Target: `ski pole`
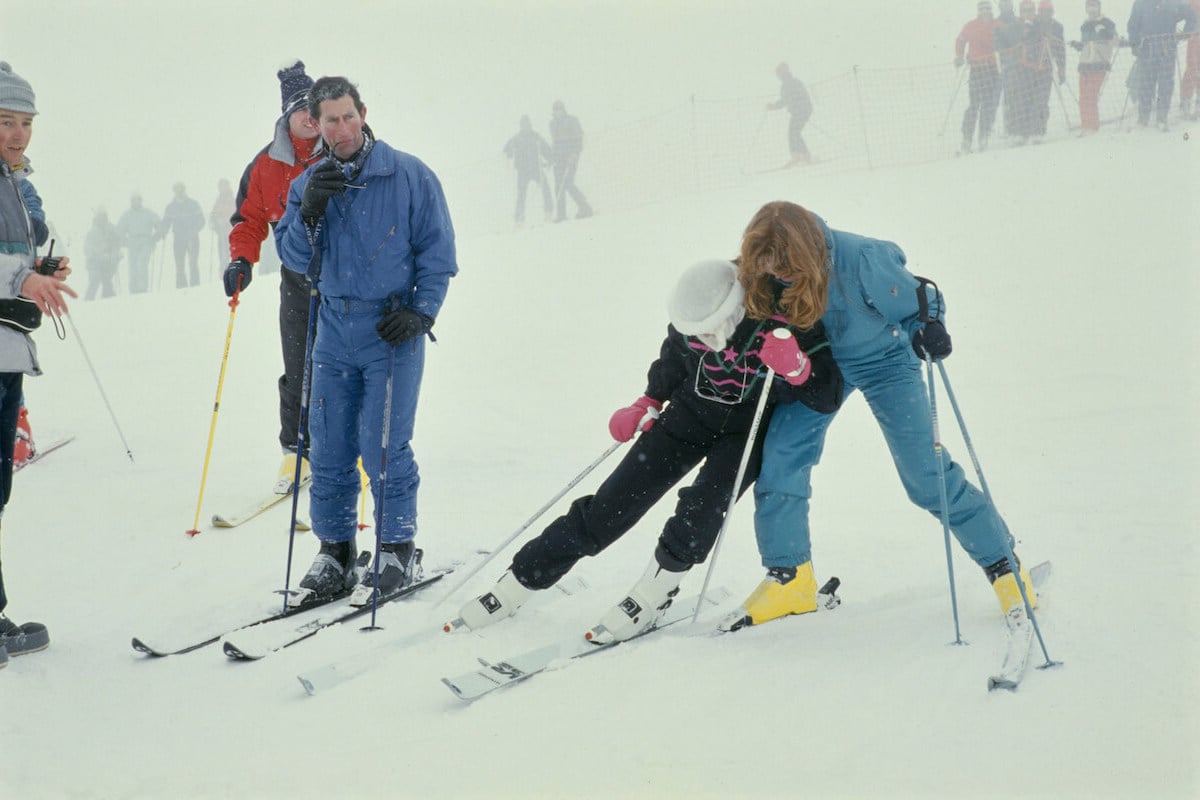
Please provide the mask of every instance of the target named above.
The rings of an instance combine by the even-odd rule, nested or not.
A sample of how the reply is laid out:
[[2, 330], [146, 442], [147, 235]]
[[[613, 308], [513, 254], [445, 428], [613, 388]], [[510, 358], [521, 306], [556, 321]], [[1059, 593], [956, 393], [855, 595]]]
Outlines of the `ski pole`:
[[[950, 538], [951, 532], [949, 520], [948, 497], [945, 472], [944, 451], [941, 439], [936, 400], [936, 386], [933, 373], [933, 357], [926, 351], [925, 364], [926, 362], [933, 450], [938, 465], [940, 518], [942, 523], [952, 609], [955, 631], [955, 645], [966, 644], [961, 636]], [[940, 300], [940, 291], [934, 282], [918, 276], [919, 285], [917, 289], [919, 320], [924, 324], [935, 320], [929, 313], [929, 300], [926, 290], [927, 285], [933, 287], [935, 295]]]
[[383, 416], [380, 467], [377, 482], [378, 490], [375, 503], [375, 523], [376, 527], [374, 561], [373, 565], [374, 575], [372, 598], [371, 623], [361, 630], [368, 631], [378, 630], [376, 619], [380, 591], [379, 586], [380, 567], [379, 562], [381, 553], [387, 481], [387, 469], [393, 394], [393, 383], [397, 345], [391, 345], [388, 360]]
[[203, 466], [193, 528], [185, 532], [191, 537], [200, 534], [199, 522], [207, 474], [209, 466], [226, 369], [230, 348], [235, 317], [241, 289], [239, 279], [239, 285], [233, 296], [229, 301], [230, 314], [219, 373], [218, 382]]
[[937, 411], [935, 383], [933, 372], [933, 357], [927, 353], [926, 359], [930, 414], [933, 437], [933, 449], [938, 468], [940, 514], [944, 535], [944, 540], [955, 634], [954, 645], [967, 644], [961, 637], [950, 537], [951, 533], [949, 521], [948, 498], [945, 472], [944, 451], [941, 439]]
[[294, 545], [297, 522], [300, 482], [304, 455], [306, 451], [313, 350], [318, 309], [319, 295], [317, 285], [321, 267], [323, 223], [319, 221], [313, 230], [306, 227], [306, 236], [312, 249], [312, 256], [306, 274], [309, 280], [309, 313], [306, 330], [304, 366], [302, 372], [300, 407], [297, 436], [297, 457], [293, 477], [292, 504], [285, 569], [285, 580], [283, 592], [284, 612], [287, 613], [287, 603], [290, 596], [290, 574], [294, 551]]
[[944, 134], [959, 91], [964, 77], [964, 71], [961, 67], [956, 70], [958, 75], [949, 105], [945, 114], [942, 126], [938, 135], [940, 139]]
[[125, 447], [125, 451], [131, 462], [134, 460], [133, 455], [106, 393], [77, 328], [70, 314], [64, 314], [79, 345], [83, 356], [120, 439]]
[[494, 547], [481, 562], [471, 569], [448, 590], [441, 597], [433, 606], [434, 611], [451, 597], [510, 544], [565, 495], [613, 453], [625, 443], [618, 441], [612, 444], [599, 456], [578, 474], [519, 527], [503, 541]]
[[[703, 607], [722, 541], [733, 512], [757, 437], [758, 431], [775, 375], [774, 370], [768, 367], [739, 465], [724, 518], [714, 543], [709, 564], [692, 619], [692, 624], [696, 623]], [[775, 329], [774, 335], [780, 338], [791, 337], [790, 332], [783, 328]]]
[[[996, 508], [967, 430], [964, 420], [949, 381], [944, 364], [939, 360], [938, 365], [942, 380], [956, 417], [983, 493], [988, 504], [994, 509]], [[1051, 660], [1033, 609], [1029, 601], [1027, 589], [1021, 576], [1009, 536], [1005, 536], [1004, 541], [1007, 558], [1012, 569], [1028, 615], [1033, 627], [1046, 662], [1040, 668], [1052, 667], [1062, 663]], [[932, 373], [930, 377], [932, 391]]]

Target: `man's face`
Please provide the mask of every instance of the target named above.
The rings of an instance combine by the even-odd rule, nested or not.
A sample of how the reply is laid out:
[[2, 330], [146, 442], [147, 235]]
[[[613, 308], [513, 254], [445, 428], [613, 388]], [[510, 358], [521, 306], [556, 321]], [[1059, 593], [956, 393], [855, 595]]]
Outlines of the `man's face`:
[[32, 135], [33, 115], [4, 109], [0, 109], [0, 156], [11, 168], [19, 168], [24, 162], [24, 154]]
[[354, 155], [363, 145], [365, 141], [363, 130], [366, 109], [360, 114], [351, 96], [347, 95], [338, 98], [320, 101], [318, 122], [320, 134], [336, 158], [345, 160]]
[[1089, 18], [1094, 19], [1098, 19], [1101, 15], [1101, 9], [1099, 4], [1093, 3], [1088, 3], [1086, 6], [1086, 13]]
[[312, 117], [306, 107], [301, 107], [289, 115], [288, 120], [289, 130], [292, 136], [297, 138], [306, 140], [315, 138], [319, 133], [316, 121]]

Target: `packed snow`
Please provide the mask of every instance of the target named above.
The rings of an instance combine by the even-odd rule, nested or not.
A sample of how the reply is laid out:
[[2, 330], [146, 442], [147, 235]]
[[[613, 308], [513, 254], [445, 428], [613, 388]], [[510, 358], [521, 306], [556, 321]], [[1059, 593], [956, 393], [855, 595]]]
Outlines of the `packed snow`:
[[[74, 304], [63, 342], [48, 323], [36, 334], [45, 375], [25, 382], [34, 434], [40, 445], [74, 434], [74, 442], [18, 474], [4, 521], [4, 570], [11, 618], [45, 622], [53, 639], [46, 652], [14, 658], [0, 674], [0, 738], [6, 798], [582, 798], [1190, 798], [1200, 795], [1200, 559], [1197, 552], [1200, 352], [1195, 123], [1178, 122], [1168, 134], [1113, 124], [1084, 140], [1059, 127], [1045, 144], [869, 171], [795, 170], [748, 176], [719, 190], [665, 192], [663, 201], [599, 205], [592, 219], [510, 231], [511, 186], [495, 197], [495, 219], [459, 226], [459, 265], [429, 353], [413, 445], [422, 473], [419, 540], [429, 566], [473, 567], [609, 446], [608, 414], [638, 397], [666, 327], [666, 295], [680, 271], [701, 258], [735, 256], [742, 228], [761, 203], [788, 198], [819, 212], [832, 226], [899, 242], [914, 272], [935, 279], [946, 295], [955, 350], [945, 365], [989, 487], [1028, 564], [1052, 559], [1055, 572], [1037, 616], [1054, 669], [1030, 671], [1017, 693], [985, 690], [1002, 654], [1005, 628], [986, 580], [955, 545], [953, 558], [963, 645], [956, 647], [941, 523], [908, 503], [873, 418], [857, 394], [838, 415], [814, 479], [814, 564], [819, 578], [841, 577], [841, 608], [714, 637], [713, 624], [760, 580], [749, 498], [735, 509], [712, 579], [732, 594], [720, 610], [464, 705], [438, 679], [586, 630], [642, 574], [673, 495], [617, 544], [573, 571], [587, 589], [539, 594], [515, 618], [479, 633], [442, 634], [440, 623], [502, 573], [510, 547], [448, 600], [454, 579], [379, 611], [377, 632], [341, 625], [256, 663], [231, 663], [216, 645], [158, 661], [133, 652], [131, 636], [177, 646], [281, 607], [276, 590], [297, 583], [317, 547], [311, 534], [297, 533], [288, 577], [290, 503], [232, 531], [206, 525], [269, 491], [277, 469], [278, 277], [261, 273], [232, 310], [211, 271], [199, 287]], [[654, 70], [667, 72], [676, 89], [773, 95], [777, 60], [816, 80], [866, 58], [879, 65], [946, 61], [974, 2], [914, 22], [913, 8], [858, 0], [807, 13], [785, 2], [732, 13], [722, 3], [453, 5], [436, 12], [419, 4], [206, 4], [165, 13], [159, 3], [106, 4], [43, 0], [0, 34], [0, 55], [33, 83], [41, 112], [30, 151], [50, 219], [80, 242], [92, 209], [156, 180], [164, 202], [174, 179], [205, 186], [235, 175], [266, 140], [279, 102], [274, 69], [298, 53], [314, 75], [340, 71], [360, 79], [375, 133], [442, 169], [495, 155], [523, 112], [542, 120], [560, 94], [588, 128], [604, 129], [609, 91], [623, 88], [609, 118], [646, 113], [667, 93]], [[296, 678], [343, 658], [365, 669], [350, 681], [308, 697]], [[940, 384], [942, 434], [953, 456], [974, 471]], [[522, 542], [608, 473], [622, 448], [517, 541]], [[218, 411], [213, 411], [227, 333], [232, 333]], [[470, 182], [446, 181], [452, 213]], [[704, 571], [694, 570], [683, 591], [698, 592]], [[1069, 32], [1083, 13], [1059, 7]], [[1129, 8], [1105, 4], [1122, 28]]]

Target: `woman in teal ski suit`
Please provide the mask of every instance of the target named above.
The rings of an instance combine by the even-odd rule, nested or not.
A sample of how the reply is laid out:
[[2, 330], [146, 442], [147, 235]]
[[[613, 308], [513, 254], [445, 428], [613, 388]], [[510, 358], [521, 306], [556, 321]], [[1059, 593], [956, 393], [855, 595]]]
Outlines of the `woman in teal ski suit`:
[[[748, 314], [758, 316], [782, 313], [790, 324], [806, 326], [822, 320], [835, 358], [844, 375], [846, 394], [860, 389], [881, 428], [907, 494], [914, 503], [940, 518], [939, 470], [935, 454], [929, 399], [920, 369], [925, 353], [938, 360], [951, 354], [950, 338], [943, 324], [944, 306], [939, 291], [905, 270], [906, 256], [896, 244], [831, 229], [818, 216], [791, 202], [773, 202], [761, 208], [745, 230], [739, 262], [739, 277], [745, 289]], [[811, 539], [808, 516], [812, 467], [819, 461], [832, 414], [817, 414], [801, 403], [778, 407], [768, 429], [761, 472], [755, 487], [755, 527], [762, 564], [769, 569], [768, 578], [756, 592], [759, 609], [744, 607], [755, 623], [816, 608], [806, 590], [796, 597], [779, 600], [788, 591], [769, 586], [772, 569], [790, 574], [811, 562]], [[968, 555], [983, 568], [992, 582], [1011, 571], [1006, 556], [1010, 533], [996, 509], [943, 448], [942, 453], [951, 531]], [[919, 292], [925, 294], [928, 321], [922, 322]]]

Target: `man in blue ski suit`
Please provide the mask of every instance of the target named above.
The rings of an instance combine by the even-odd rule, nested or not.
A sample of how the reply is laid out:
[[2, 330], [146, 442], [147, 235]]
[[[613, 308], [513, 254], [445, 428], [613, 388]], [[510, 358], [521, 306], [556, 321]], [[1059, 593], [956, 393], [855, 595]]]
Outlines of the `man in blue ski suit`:
[[[275, 233], [285, 267], [306, 273], [320, 297], [316, 338], [312, 346], [309, 412], [312, 526], [322, 547], [291, 603], [296, 605], [350, 591], [356, 582], [355, 561], [360, 456], [369, 477], [374, 497], [380, 546], [375, 563], [352, 593], [351, 603], [362, 605], [406, 586], [419, 575], [419, 552], [415, 548], [418, 472], [410, 445], [424, 361], [425, 340], [443, 303], [450, 278], [457, 273], [454, 234], [445, 198], [436, 174], [418, 159], [375, 139], [364, 121], [366, 110], [355, 86], [343, 77], [323, 77], [311, 89], [308, 109], [317, 121], [328, 156], [291, 182], [286, 210]], [[387, 432], [386, 466], [381, 470], [383, 431]]]

